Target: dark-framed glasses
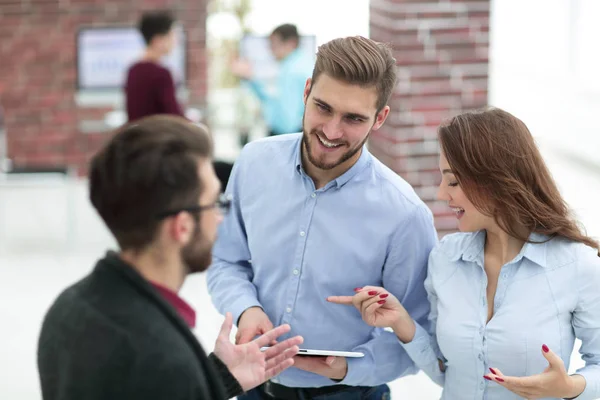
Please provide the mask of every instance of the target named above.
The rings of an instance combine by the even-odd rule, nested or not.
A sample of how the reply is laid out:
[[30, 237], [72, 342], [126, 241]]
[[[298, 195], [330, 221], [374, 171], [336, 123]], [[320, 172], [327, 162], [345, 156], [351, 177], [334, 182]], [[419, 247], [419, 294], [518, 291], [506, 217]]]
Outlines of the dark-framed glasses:
[[199, 213], [203, 211], [212, 209], [216, 208], [224, 215], [228, 213], [231, 207], [232, 197], [230, 194], [226, 194], [222, 193], [219, 197], [214, 203], [206, 205], [199, 205], [179, 208], [158, 213], [156, 217], [159, 219], [163, 219], [172, 216], [174, 216], [182, 212]]

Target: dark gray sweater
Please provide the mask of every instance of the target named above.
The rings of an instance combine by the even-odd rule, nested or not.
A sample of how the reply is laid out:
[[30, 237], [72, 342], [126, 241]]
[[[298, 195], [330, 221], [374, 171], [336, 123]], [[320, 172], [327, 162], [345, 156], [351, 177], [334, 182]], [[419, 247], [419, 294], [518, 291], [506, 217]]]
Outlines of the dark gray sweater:
[[67, 289], [59, 296], [49, 310], [44, 320], [38, 344], [38, 366], [44, 400], [167, 400], [226, 399], [240, 394], [242, 389], [223, 363], [213, 353], [208, 357], [189, 328], [173, 307], [141, 276], [114, 253], [108, 253], [106, 257], [98, 262], [91, 274]]

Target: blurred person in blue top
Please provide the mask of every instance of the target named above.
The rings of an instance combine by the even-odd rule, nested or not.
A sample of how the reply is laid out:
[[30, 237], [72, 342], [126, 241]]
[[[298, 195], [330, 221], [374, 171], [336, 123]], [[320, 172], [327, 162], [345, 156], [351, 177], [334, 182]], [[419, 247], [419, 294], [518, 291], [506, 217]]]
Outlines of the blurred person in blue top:
[[265, 82], [256, 78], [249, 63], [244, 60], [236, 60], [232, 65], [232, 72], [237, 76], [247, 81], [252, 91], [260, 101], [264, 118], [269, 130], [269, 136], [290, 133], [296, 133], [301, 131], [302, 118], [304, 107], [302, 96], [306, 80], [311, 76], [314, 63], [312, 55], [305, 52], [299, 47], [300, 37], [296, 26], [291, 24], [283, 24], [274, 29], [269, 38], [270, 47], [272, 54], [279, 64], [275, 88], [268, 88]]
[[[525, 124], [509, 113], [499, 109], [490, 109], [457, 115], [439, 129], [441, 182], [438, 195], [456, 213], [460, 232], [445, 236], [431, 253], [425, 285], [431, 305], [429, 330], [411, 317], [396, 296], [385, 288], [368, 286], [358, 289], [354, 296], [337, 296], [329, 298], [331, 302], [354, 305], [361, 311], [364, 321], [372, 326], [393, 328], [401, 344], [416, 364], [443, 388], [442, 399], [552, 399], [573, 398], [588, 400], [600, 398], [600, 261], [597, 242], [582, 233], [561, 196]], [[571, 376], [568, 371], [575, 338], [582, 340], [581, 354], [586, 365]]]
[[360, 314], [350, 308], [334, 309], [325, 301], [329, 293], [350, 291], [365, 282], [384, 287], [403, 301], [411, 316], [426, 327], [429, 307], [424, 286], [427, 258], [437, 239], [431, 212], [408, 183], [370, 154], [365, 144], [371, 133], [383, 125], [390, 111], [387, 104], [396, 82], [396, 62], [388, 46], [362, 37], [347, 37], [333, 40], [319, 47], [314, 72], [304, 88], [303, 132], [260, 139], [245, 146], [235, 165], [227, 189], [233, 197], [231, 214], [224, 220], [213, 254], [213, 263], [207, 279], [212, 300], [221, 313], [232, 312], [238, 328], [237, 343], [245, 343], [275, 324], [290, 323], [293, 334], [303, 334], [305, 348], [363, 352], [364, 358], [326, 357], [296, 357], [294, 367], [245, 395], [240, 399], [356, 399], [379, 400], [389, 396], [388, 382], [417, 370], [394, 334], [362, 323]]

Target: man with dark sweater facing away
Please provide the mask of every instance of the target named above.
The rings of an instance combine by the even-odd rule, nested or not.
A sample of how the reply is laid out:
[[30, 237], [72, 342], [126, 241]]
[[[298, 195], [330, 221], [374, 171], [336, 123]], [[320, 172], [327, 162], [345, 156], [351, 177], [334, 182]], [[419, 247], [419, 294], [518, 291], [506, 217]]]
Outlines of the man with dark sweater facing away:
[[221, 400], [235, 396], [256, 386], [292, 365], [302, 338], [297, 336], [271, 346], [264, 353], [260, 348], [274, 343], [276, 338], [290, 331], [290, 325], [280, 326], [246, 344], [234, 345], [229, 338], [232, 326], [232, 314], [227, 315], [215, 345], [214, 353], [207, 356], [191, 330], [196, 321], [196, 313], [178, 294], [187, 274], [205, 271], [211, 263], [211, 252], [218, 226], [229, 208], [230, 200], [219, 195], [220, 185], [211, 163], [212, 143], [206, 130], [177, 116], [153, 116], [122, 127], [92, 160], [90, 170], [90, 200], [119, 244], [119, 251], [110, 251], [100, 259], [90, 274], [61, 293], [52, 305], [44, 319], [38, 345], [38, 364], [43, 400]]
[[167, 11], [152, 11], [143, 14], [138, 27], [147, 46], [145, 51], [140, 60], [132, 65], [128, 70], [125, 87], [126, 101], [126, 106], [129, 122], [143, 117], [158, 114], [171, 114], [185, 116], [176, 98], [174, 81], [170, 72], [167, 68], [160, 64], [161, 59], [169, 54], [173, 49], [176, 43], [175, 18]]

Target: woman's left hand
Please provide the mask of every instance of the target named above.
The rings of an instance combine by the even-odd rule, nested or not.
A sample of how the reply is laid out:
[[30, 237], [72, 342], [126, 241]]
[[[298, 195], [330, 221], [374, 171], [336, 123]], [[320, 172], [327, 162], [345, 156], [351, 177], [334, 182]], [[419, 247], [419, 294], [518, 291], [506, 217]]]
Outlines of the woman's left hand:
[[495, 368], [490, 368], [491, 373], [483, 376], [485, 378], [495, 382], [509, 390], [526, 399], [537, 399], [550, 397], [559, 398], [574, 398], [580, 395], [585, 388], [586, 382], [584, 377], [580, 375], [569, 376], [561, 358], [553, 352], [546, 345], [542, 345], [542, 352], [549, 364], [547, 368], [540, 374], [524, 377], [511, 377], [503, 375], [499, 369]]

